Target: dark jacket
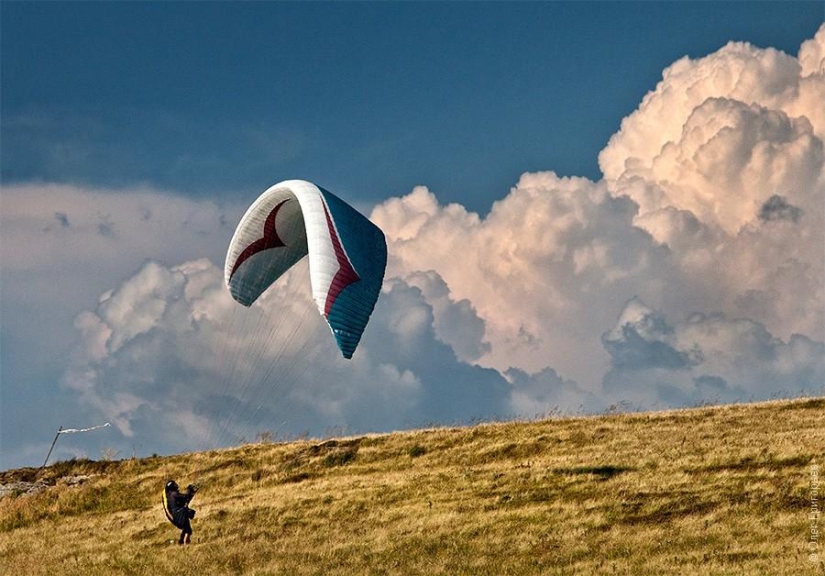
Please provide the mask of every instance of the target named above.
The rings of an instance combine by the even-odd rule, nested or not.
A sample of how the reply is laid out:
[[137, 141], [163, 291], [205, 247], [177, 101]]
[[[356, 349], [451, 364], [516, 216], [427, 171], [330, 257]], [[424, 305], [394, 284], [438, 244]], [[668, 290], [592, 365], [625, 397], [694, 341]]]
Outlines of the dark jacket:
[[188, 486], [186, 492], [180, 492], [178, 486], [172, 483], [167, 483], [164, 492], [163, 504], [165, 513], [168, 519], [176, 526], [181, 527], [188, 523], [188, 519], [194, 516], [193, 511], [188, 508], [189, 503], [195, 495], [195, 490], [192, 485]]

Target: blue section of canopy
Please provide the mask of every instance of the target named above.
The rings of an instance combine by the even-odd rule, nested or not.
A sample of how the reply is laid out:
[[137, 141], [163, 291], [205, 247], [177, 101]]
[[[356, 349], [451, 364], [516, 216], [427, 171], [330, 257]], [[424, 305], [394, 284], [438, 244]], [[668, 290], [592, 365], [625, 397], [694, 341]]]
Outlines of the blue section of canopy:
[[339, 348], [345, 358], [351, 358], [359, 342], [376, 302], [382, 285], [387, 259], [387, 251], [386, 242], [382, 231], [350, 206], [329, 191], [320, 188], [338, 234], [340, 243], [359, 279], [345, 286], [335, 299], [327, 315], [327, 320], [333, 333]]

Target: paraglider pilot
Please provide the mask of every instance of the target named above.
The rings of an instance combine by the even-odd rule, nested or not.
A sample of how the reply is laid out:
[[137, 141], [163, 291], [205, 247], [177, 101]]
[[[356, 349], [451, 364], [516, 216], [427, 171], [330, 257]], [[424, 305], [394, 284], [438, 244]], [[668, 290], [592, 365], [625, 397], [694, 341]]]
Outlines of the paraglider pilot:
[[173, 480], [169, 480], [165, 486], [163, 496], [163, 506], [166, 516], [172, 524], [181, 530], [181, 533], [178, 541], [178, 545], [189, 544], [191, 536], [193, 532], [190, 521], [195, 515], [195, 511], [187, 506], [199, 488], [196, 484], [189, 484], [185, 492], [180, 491], [177, 483]]

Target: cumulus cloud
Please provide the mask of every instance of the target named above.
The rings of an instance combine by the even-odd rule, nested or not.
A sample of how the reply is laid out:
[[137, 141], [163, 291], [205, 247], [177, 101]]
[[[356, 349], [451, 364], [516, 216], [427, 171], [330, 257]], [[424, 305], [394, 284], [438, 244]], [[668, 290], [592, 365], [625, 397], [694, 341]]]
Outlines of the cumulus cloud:
[[621, 313], [615, 326], [603, 335], [604, 345], [611, 357], [611, 368], [604, 376], [604, 385], [607, 395], [619, 395], [644, 405], [682, 405], [708, 401], [733, 402], [801, 392], [822, 394], [825, 381], [825, 345], [802, 335], [795, 335], [786, 341], [774, 337], [762, 324], [746, 319], [733, 319], [719, 313], [709, 315], [697, 313], [680, 322], [671, 325], [661, 313], [648, 307], [639, 298], [632, 298]]
[[205, 259], [171, 267], [150, 261], [118, 288], [104, 295], [95, 310], [80, 314], [75, 324], [82, 337], [63, 385], [79, 392], [84, 402], [112, 420], [125, 437], [164, 431], [178, 450], [201, 443], [208, 447], [283, 425], [277, 432], [322, 434], [331, 425], [347, 431], [379, 430], [513, 415], [508, 381], [496, 372], [460, 362], [451, 349], [436, 337], [432, 306], [425, 301], [421, 289], [397, 278], [388, 282], [354, 362], [343, 361], [310, 296], [307, 266], [299, 265], [248, 310], [231, 300], [224, 288], [220, 269]]
[[646, 307], [638, 298], [634, 297], [627, 304], [621, 314], [616, 326], [602, 337], [603, 343], [611, 357], [614, 368], [632, 371], [662, 368], [672, 370], [686, 369], [690, 364], [690, 355], [675, 349], [666, 342], [674, 330], [667, 325], [663, 317]]
[[[653, 168], [656, 161], [669, 146], [688, 138], [686, 144], [694, 143], [694, 147], [702, 141], [702, 128], [694, 123], [686, 135], [685, 128], [691, 116], [709, 102], [713, 103], [698, 114], [697, 121], [713, 110], [736, 106], [716, 124], [711, 123], [710, 130], [733, 123], [737, 114], [747, 116], [747, 109], [758, 115], [760, 110], [774, 111], [759, 128], [768, 132], [766, 136], [791, 141], [808, 127], [821, 142], [825, 133], [825, 113], [822, 109], [823, 67], [821, 56], [825, 45], [825, 27], [821, 27], [814, 38], [804, 43], [798, 59], [771, 48], [761, 49], [744, 42], [731, 42], [713, 54], [696, 60], [684, 57], [667, 68], [655, 89], [646, 95], [638, 109], [623, 120], [620, 131], [614, 135], [599, 157], [600, 166], [607, 180], [614, 183], [627, 173], [640, 173]], [[792, 126], [782, 118], [807, 119], [807, 125]], [[730, 151], [738, 150], [734, 144]], [[690, 133], [698, 129], [696, 136]]]
[[372, 217], [387, 233], [390, 249], [389, 274], [405, 277], [420, 271], [436, 270], [455, 301], [468, 301], [485, 324], [484, 339], [490, 344], [477, 363], [505, 371], [512, 367], [534, 373], [551, 366], [572, 380], [597, 382], [601, 373], [599, 333], [615, 316], [615, 309], [626, 300], [625, 292], [639, 289], [649, 276], [667, 274], [667, 249], [655, 243], [648, 233], [631, 224], [637, 208], [628, 198], [610, 196], [605, 186], [582, 178], [561, 178], [549, 173], [525, 174], [507, 197], [496, 203], [485, 219], [457, 205], [440, 206], [434, 194], [421, 186], [405, 197], [389, 200], [373, 210]]
[[782, 112], [723, 98], [709, 98], [692, 110], [686, 119], [681, 133], [675, 140], [665, 143], [649, 166], [623, 170], [614, 189], [620, 193], [627, 193], [639, 204], [642, 216], [668, 206], [691, 212], [707, 225], [719, 226], [729, 234], [735, 234], [746, 224], [754, 220], [765, 201], [776, 193], [787, 197], [791, 203], [805, 205], [810, 202], [808, 191], [821, 183], [823, 156], [822, 141], [815, 135], [807, 117], [791, 118]]
[[606, 397], [582, 389], [576, 382], [562, 377], [552, 368], [546, 368], [533, 375], [511, 367], [505, 374], [511, 384], [511, 404], [515, 413], [521, 416], [532, 417], [545, 417], [557, 414], [592, 413], [601, 411], [609, 404]]
[[94, 306], [98, 296], [127, 278], [149, 257], [172, 264], [204, 256], [220, 259], [233, 230], [224, 222], [236, 221], [242, 206], [221, 206], [209, 201], [200, 201], [148, 188], [109, 190], [43, 183], [3, 185], [0, 218], [1, 306], [3, 343], [2, 356], [3, 415], [0, 419], [4, 463], [16, 453], [27, 453], [31, 449], [21, 445], [28, 441], [49, 442], [42, 428], [47, 421], [82, 427], [84, 422], [99, 415], [77, 407], [73, 390], [56, 388], [69, 360], [69, 355], [79, 334], [94, 329], [90, 318], [78, 317], [79, 312]]
[[483, 340], [485, 331], [484, 321], [478, 317], [471, 302], [467, 298], [455, 303], [450, 297], [450, 292], [446, 283], [435, 271], [416, 271], [406, 279], [406, 284], [419, 288], [425, 300], [433, 307], [434, 322], [433, 327], [438, 338], [450, 346], [459, 359], [469, 362], [475, 361], [491, 350], [490, 344]]
[[[3, 186], [0, 219], [0, 257], [3, 267], [3, 303], [13, 302], [26, 308], [30, 324], [44, 324], [56, 316], [69, 322], [78, 311], [93, 304], [96, 296], [130, 274], [147, 258], [173, 263], [200, 257], [221, 258], [233, 230], [225, 222], [235, 220], [241, 212], [241, 206], [221, 207], [210, 201], [195, 201], [148, 188], [125, 191], [89, 189], [68, 185], [28, 184]], [[55, 286], [61, 287], [56, 298]]]
[[454, 300], [468, 302], [485, 326], [483, 340], [488, 346], [475, 361], [505, 373], [510, 367], [533, 375], [550, 368], [588, 392], [598, 392], [604, 373], [634, 363], [653, 371], [691, 366], [685, 352], [632, 332], [624, 337], [639, 340], [636, 348], [614, 338], [596, 338], [614, 323], [617, 313], [634, 294], [668, 317], [685, 318], [695, 313], [747, 319], [776, 337], [794, 343], [799, 334], [813, 342], [825, 340], [825, 209], [825, 156], [823, 152], [825, 84], [825, 26], [800, 48], [799, 57], [742, 43], [731, 43], [705, 58], [680, 60], [664, 71], [662, 81], [648, 94], [599, 155], [604, 181], [557, 177], [553, 172], [526, 173], [485, 218], [454, 205], [441, 206], [430, 190], [420, 186], [404, 197], [388, 200], [374, 210], [372, 218], [388, 232], [392, 274], [407, 277], [421, 271], [436, 271]]
[[825, 132], [825, 75], [821, 55], [825, 46], [825, 26], [812, 39], [804, 43], [797, 58], [772, 49], [760, 49], [746, 43], [731, 43], [711, 55], [695, 60], [683, 58], [664, 71], [662, 81], [646, 96], [638, 109], [627, 117], [598, 158], [607, 183], [613, 195], [627, 195], [640, 206], [634, 223], [672, 249], [673, 260], [685, 274], [686, 281], [675, 285], [680, 302], [668, 302], [668, 309], [680, 313], [701, 309], [751, 317], [784, 339], [801, 332], [821, 341], [825, 336], [823, 269], [825, 182], [823, 139]]
[[825, 70], [820, 56], [825, 48], [825, 25], [800, 48], [799, 59], [772, 49], [760, 49], [745, 43], [731, 43], [711, 55], [693, 61], [685, 57], [665, 70], [662, 81], [645, 97], [639, 109], [626, 118], [599, 157], [611, 195], [628, 195], [640, 208], [633, 222], [672, 250], [673, 260], [688, 278], [677, 290], [687, 307], [671, 301], [668, 307], [683, 314], [696, 309], [717, 310], [753, 318], [784, 339], [801, 332], [821, 341], [825, 336], [823, 305], [825, 198], [825, 155], [822, 148], [825, 131]]
[[819, 28], [814, 38], [803, 42], [799, 52], [799, 60], [801, 68], [801, 74], [803, 78], [808, 78], [825, 71], [825, 26]]

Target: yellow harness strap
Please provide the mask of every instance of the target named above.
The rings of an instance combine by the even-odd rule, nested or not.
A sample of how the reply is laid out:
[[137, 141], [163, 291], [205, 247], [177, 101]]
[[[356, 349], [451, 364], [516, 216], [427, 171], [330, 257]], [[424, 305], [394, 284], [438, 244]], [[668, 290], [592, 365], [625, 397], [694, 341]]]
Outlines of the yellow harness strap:
[[162, 492], [162, 501], [164, 512], [168, 520], [174, 524], [174, 519], [170, 511], [169, 512], [168, 501], [165, 487]]

